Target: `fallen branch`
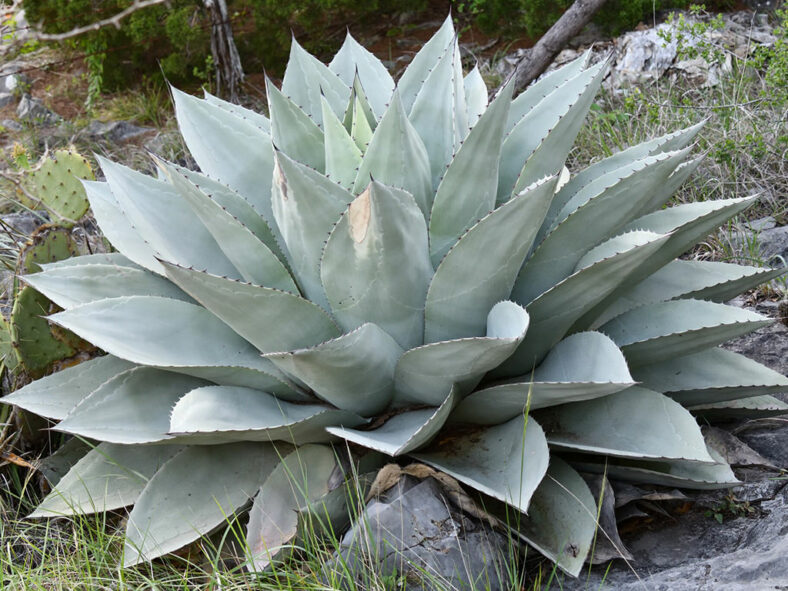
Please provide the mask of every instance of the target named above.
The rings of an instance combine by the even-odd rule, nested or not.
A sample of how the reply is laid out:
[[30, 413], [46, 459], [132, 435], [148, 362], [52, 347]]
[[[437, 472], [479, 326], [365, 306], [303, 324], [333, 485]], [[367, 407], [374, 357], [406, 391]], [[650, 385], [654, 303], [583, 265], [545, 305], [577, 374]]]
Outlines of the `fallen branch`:
[[566, 45], [569, 40], [578, 34], [607, 0], [576, 0], [558, 20], [518, 62], [515, 71], [515, 93], [523, 90], [534, 80], [545, 71], [555, 57]]

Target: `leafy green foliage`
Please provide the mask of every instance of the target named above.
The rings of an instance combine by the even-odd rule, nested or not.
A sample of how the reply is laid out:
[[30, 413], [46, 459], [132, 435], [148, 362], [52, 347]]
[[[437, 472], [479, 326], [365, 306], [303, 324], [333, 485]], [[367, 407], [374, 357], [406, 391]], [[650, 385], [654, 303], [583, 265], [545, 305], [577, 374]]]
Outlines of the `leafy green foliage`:
[[[784, 105], [788, 100], [788, 8], [783, 7], [775, 11], [774, 15], [777, 20], [777, 25], [773, 32], [776, 38], [775, 43], [771, 46], [760, 46], [756, 52], [753, 61], [753, 66], [759, 69], [765, 68], [764, 80], [766, 87], [764, 97], [774, 106]], [[788, 143], [788, 137], [782, 135], [782, 143]]]
[[352, 0], [234, 0], [228, 3], [229, 9], [243, 12], [253, 22], [255, 34], [237, 34], [237, 42], [242, 59], [249, 69], [266, 69], [278, 74], [282, 64], [286, 62], [292, 36], [296, 36], [310, 52], [320, 56], [329, 56], [338, 49], [345, 27], [330, 24], [337, 22], [370, 22], [382, 13], [397, 13], [422, 10], [427, 4], [426, 0], [370, 0], [363, 2]]
[[[498, 32], [502, 30], [513, 36], [526, 36], [534, 40], [542, 35], [563, 13], [572, 4], [572, 0], [518, 0], [514, 2], [506, 0], [452, 0], [459, 14], [466, 15], [488, 33]], [[597, 13], [592, 20], [607, 33], [617, 35], [632, 28], [642, 21], [651, 21], [654, 11], [672, 8], [686, 8], [691, 3], [687, 0], [610, 0]], [[730, 4], [725, 0], [718, 4]]]
[[[121, 28], [107, 27], [72, 40], [75, 47], [86, 53], [89, 70], [89, 100], [95, 100], [99, 92], [118, 88], [137, 81], [140, 73], [156, 76], [159, 61], [163, 75], [174, 81], [182, 81], [192, 75], [194, 68], [204, 68], [206, 55], [210, 54], [209, 43], [209, 31], [206, 27], [200, 2], [196, 0], [176, 0], [168, 6], [154, 6], [134, 13], [125, 20]], [[131, 0], [26, 0], [22, 3], [30, 22], [43, 22], [45, 31], [54, 33], [63, 32], [113, 15], [130, 6]]]
[[[124, 20], [120, 28], [108, 27], [85, 34], [71, 41], [72, 45], [85, 53], [89, 72], [88, 105], [92, 104], [100, 92], [136, 84], [141, 77], [159, 80], [162, 75], [173, 84], [197, 80], [210, 85], [214, 67], [210, 49], [210, 23], [201, 0], [174, 0], [165, 6], [154, 6], [135, 12]], [[319, 55], [335, 51], [339, 45], [344, 27], [327, 30], [339, 17], [362, 22], [382, 13], [400, 12], [425, 8], [425, 0], [377, 0], [361, 3], [350, 0], [229, 0], [228, 6], [238, 48], [247, 70], [280, 73], [281, 66], [287, 59], [292, 33], [297, 34], [309, 50]], [[30, 22], [42, 22], [46, 32], [62, 32], [114, 15], [130, 5], [133, 0], [24, 0], [23, 5]]]

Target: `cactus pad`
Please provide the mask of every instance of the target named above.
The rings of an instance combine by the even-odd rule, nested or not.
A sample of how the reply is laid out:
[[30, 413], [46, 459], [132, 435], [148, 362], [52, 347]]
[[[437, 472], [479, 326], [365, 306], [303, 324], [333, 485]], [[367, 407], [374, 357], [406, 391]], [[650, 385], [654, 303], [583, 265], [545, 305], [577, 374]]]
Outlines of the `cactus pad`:
[[87, 160], [75, 151], [71, 150], [56, 150], [53, 158], [44, 158], [38, 169], [30, 174], [29, 181], [30, 189], [34, 196], [38, 198], [51, 214], [54, 222], [64, 225], [72, 225], [87, 212], [89, 205], [80, 179], [95, 180], [95, 176]]
[[[11, 344], [19, 362], [27, 373], [34, 377], [44, 375], [54, 362], [74, 355], [83, 345], [83, 341], [71, 333], [60, 328], [51, 326], [44, 317], [57, 309], [46, 297], [29, 287], [18, 289], [11, 315], [10, 328]], [[16, 271], [19, 276], [37, 272], [41, 270], [40, 264], [61, 260], [80, 254], [67, 229], [44, 225], [34, 232], [30, 240], [21, 250]]]
[[67, 229], [49, 225], [43, 225], [32, 234], [30, 240], [21, 249], [16, 270], [18, 276], [39, 272], [41, 268], [39, 265], [65, 259], [80, 254], [76, 244]]
[[18, 360], [14, 352], [9, 323], [0, 315], [0, 369], [0, 373], [7, 370], [13, 372], [18, 365]]

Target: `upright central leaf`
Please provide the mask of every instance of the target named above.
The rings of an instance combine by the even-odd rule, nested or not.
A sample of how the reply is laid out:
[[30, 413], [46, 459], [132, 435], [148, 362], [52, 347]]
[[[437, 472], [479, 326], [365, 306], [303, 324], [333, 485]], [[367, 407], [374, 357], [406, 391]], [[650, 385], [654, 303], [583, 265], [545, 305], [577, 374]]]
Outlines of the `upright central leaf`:
[[426, 223], [412, 196], [406, 192], [373, 181], [350, 205], [332, 232], [326, 245], [321, 266], [321, 279], [334, 316], [344, 330], [352, 330], [367, 322], [375, 323], [391, 335], [402, 348], [408, 349], [421, 344], [423, 339], [424, 322], [423, 309], [429, 282], [432, 276], [432, 268], [429, 258]]
[[354, 193], [360, 193], [372, 179], [403, 189], [411, 193], [426, 219], [429, 214], [433, 195], [429, 159], [425, 146], [415, 129], [408, 119], [398, 95], [395, 91], [390, 107], [376, 128], [362, 161], [354, 186]]

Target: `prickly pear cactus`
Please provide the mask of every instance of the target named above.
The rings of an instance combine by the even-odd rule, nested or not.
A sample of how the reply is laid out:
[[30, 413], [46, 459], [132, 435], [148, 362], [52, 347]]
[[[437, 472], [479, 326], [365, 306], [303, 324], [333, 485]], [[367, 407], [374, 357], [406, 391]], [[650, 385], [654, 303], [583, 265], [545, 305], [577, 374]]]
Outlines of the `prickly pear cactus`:
[[10, 326], [6, 319], [0, 315], [0, 375], [6, 371], [13, 372], [18, 365], [18, 361], [12, 345]]
[[43, 225], [32, 234], [30, 240], [21, 249], [16, 270], [17, 277], [41, 271], [40, 265], [65, 259], [80, 254], [77, 245], [67, 229], [51, 225]]
[[[44, 375], [55, 362], [72, 356], [82, 347], [82, 341], [70, 332], [58, 327], [51, 326], [44, 317], [58, 309], [48, 298], [28, 286], [17, 285], [16, 294], [9, 324], [11, 347], [18, 363], [32, 378]], [[40, 272], [42, 264], [66, 259], [79, 254], [77, 246], [67, 229], [46, 225], [38, 229], [21, 251], [17, 267], [17, 276]], [[8, 361], [5, 365], [10, 368]]]
[[89, 162], [73, 149], [56, 150], [52, 158], [44, 158], [39, 168], [30, 174], [28, 181], [32, 194], [37, 197], [53, 217], [53, 221], [64, 226], [71, 226], [88, 211], [89, 205], [84, 188], [79, 179], [96, 180]]

